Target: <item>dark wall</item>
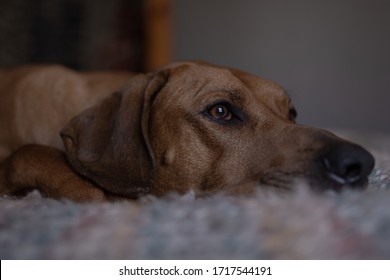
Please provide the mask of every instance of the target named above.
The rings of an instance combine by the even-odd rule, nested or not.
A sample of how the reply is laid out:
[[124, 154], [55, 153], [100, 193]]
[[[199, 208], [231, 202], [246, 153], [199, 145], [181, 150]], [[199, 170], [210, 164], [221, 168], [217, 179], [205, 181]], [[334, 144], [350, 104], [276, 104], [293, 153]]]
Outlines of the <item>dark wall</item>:
[[5, 67], [28, 63], [60, 63], [78, 69], [88, 70], [111, 69], [124, 69], [136, 71], [143, 70], [144, 63], [143, 0], [115, 0], [105, 1], [81, 0], [0, 0], [0, 67]]
[[281, 83], [291, 93], [299, 112], [298, 122], [330, 128], [344, 128], [390, 132], [390, 1], [382, 0], [342, 0], [338, 1], [320, 0], [315, 1], [309, 0], [282, 1], [278, 0], [189, 0], [183, 1], [177, 0], [175, 6], [176, 58], [180, 60], [187, 59], [201, 59], [220, 64], [234, 66]]

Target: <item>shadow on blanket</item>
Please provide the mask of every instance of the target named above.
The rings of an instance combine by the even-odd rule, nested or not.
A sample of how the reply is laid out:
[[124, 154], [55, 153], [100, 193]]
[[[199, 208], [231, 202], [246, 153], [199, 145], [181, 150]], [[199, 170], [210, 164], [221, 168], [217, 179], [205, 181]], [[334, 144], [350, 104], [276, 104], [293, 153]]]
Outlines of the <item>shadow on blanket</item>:
[[90, 204], [78, 204], [67, 201], [57, 201], [41, 197], [37, 191], [20, 200], [0, 198], [0, 259], [7, 259], [390, 259], [390, 138], [383, 136], [371, 136], [371, 140], [355, 134], [342, 135], [364, 144], [376, 157], [377, 165], [370, 178], [370, 187], [363, 192], [347, 191], [340, 194], [328, 193], [321, 195], [313, 194], [304, 186], [297, 186], [297, 190], [290, 194], [279, 194], [260, 191], [255, 196], [248, 198], [229, 198], [217, 195], [212, 197], [195, 200], [191, 194], [180, 196], [173, 195], [162, 199], [148, 198], [138, 203], [125, 202]]

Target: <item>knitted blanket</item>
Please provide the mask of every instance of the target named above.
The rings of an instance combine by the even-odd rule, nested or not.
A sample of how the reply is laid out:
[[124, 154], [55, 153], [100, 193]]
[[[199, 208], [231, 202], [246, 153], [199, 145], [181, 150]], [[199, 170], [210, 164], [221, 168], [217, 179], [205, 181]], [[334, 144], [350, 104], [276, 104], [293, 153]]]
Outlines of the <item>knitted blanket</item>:
[[349, 134], [342, 135], [362, 144], [376, 156], [376, 167], [370, 177], [369, 187], [363, 191], [346, 190], [339, 194], [331, 193], [317, 194], [310, 191], [304, 184], [296, 186], [295, 191], [282, 194], [259, 190], [257, 194], [251, 197], [227, 197], [220, 195], [197, 199], [190, 193], [184, 196], [170, 195], [161, 199], [149, 197], [137, 202], [94, 203], [80, 204], [67, 201], [57, 201], [43, 197], [36, 191], [22, 199], [0, 198], [0, 259], [7, 259], [390, 259], [390, 138], [385, 135], [363, 135]]

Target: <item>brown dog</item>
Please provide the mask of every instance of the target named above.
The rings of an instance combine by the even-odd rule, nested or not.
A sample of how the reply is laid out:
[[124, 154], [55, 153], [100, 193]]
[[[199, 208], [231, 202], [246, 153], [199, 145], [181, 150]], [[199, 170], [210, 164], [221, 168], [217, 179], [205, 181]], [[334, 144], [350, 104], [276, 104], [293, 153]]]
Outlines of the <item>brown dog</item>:
[[185, 193], [191, 190], [198, 194], [224, 190], [233, 194], [251, 191], [257, 186], [264, 185], [288, 188], [296, 178], [303, 178], [316, 188], [329, 188], [338, 190], [344, 186], [360, 187], [366, 184], [368, 176], [374, 165], [374, 160], [370, 153], [359, 146], [345, 141], [326, 131], [295, 124], [296, 112], [286, 92], [277, 84], [234, 69], [222, 68], [203, 63], [188, 62], [174, 64], [154, 73], [135, 75], [124, 73], [77, 73], [65, 68], [56, 66], [24, 67], [0, 73], [0, 133], [0, 194], [20, 195], [34, 188], [53, 198], [66, 198], [79, 201], [103, 200], [114, 197], [136, 198], [146, 194], [161, 195], [171, 192]]

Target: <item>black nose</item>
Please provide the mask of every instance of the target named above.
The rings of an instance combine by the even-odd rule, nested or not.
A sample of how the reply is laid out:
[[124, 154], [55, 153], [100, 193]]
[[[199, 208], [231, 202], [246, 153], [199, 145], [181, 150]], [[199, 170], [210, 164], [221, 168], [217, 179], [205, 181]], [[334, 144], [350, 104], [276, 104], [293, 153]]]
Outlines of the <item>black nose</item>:
[[320, 161], [323, 169], [331, 180], [339, 184], [352, 186], [357, 185], [364, 184], [367, 180], [368, 175], [371, 173], [375, 163], [374, 157], [367, 151], [361, 147], [354, 144], [344, 143], [335, 146], [335, 147], [329, 150], [320, 157]]

